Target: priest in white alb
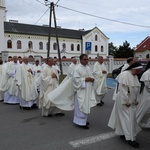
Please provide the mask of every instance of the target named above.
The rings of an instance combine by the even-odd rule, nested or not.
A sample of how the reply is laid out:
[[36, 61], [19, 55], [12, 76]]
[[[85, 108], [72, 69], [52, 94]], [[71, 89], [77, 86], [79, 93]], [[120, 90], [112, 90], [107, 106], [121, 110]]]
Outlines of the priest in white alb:
[[103, 57], [102, 56], [98, 56], [98, 60], [97, 61], [94, 65], [93, 70], [93, 75], [95, 79], [94, 85], [95, 89], [95, 93], [96, 97], [97, 105], [101, 106], [105, 103], [101, 100], [103, 99], [105, 95], [108, 90], [106, 82], [107, 74], [107, 70], [105, 66], [103, 61]]
[[53, 66], [54, 62], [53, 57], [52, 59], [51, 57], [47, 59], [47, 67], [46, 65], [42, 71], [41, 78], [40, 92], [39, 107], [42, 108], [42, 116], [46, 116], [46, 117], [54, 115], [63, 116], [64, 116], [64, 113], [61, 113], [63, 112], [52, 103], [53, 102], [48, 101], [48, 96], [47, 98], [48, 93], [49, 93], [58, 87], [59, 83], [59, 75], [57, 70]]
[[75, 68], [73, 75], [73, 85], [75, 89], [75, 101], [74, 116], [73, 123], [85, 129], [89, 129], [89, 122], [87, 121], [88, 117], [88, 113], [89, 115], [90, 113], [91, 106], [92, 107], [96, 105], [96, 102], [94, 88], [94, 78], [91, 70], [88, 65], [87, 67], [88, 61], [88, 56], [85, 54], [81, 54], [79, 60], [80, 58], [80, 64], [78, 64]]
[[33, 73], [33, 65], [29, 64], [29, 62], [27, 61], [29, 61], [27, 57], [23, 57], [23, 61], [21, 65], [20, 64], [20, 68], [19, 66], [16, 73], [17, 85], [18, 85], [20, 90], [19, 94], [20, 102], [20, 107], [25, 109], [36, 108], [36, 104], [38, 96], [37, 88]]
[[19, 64], [17, 56], [13, 56], [13, 61], [10, 62], [7, 66], [7, 71], [6, 71], [9, 78], [8, 79], [8, 89], [5, 93], [4, 98], [4, 103], [13, 104], [19, 104], [20, 101], [18, 95], [18, 91], [19, 93], [18, 88], [18, 86], [16, 84], [17, 80], [16, 79], [16, 73], [18, 66], [19, 68], [20, 62]]

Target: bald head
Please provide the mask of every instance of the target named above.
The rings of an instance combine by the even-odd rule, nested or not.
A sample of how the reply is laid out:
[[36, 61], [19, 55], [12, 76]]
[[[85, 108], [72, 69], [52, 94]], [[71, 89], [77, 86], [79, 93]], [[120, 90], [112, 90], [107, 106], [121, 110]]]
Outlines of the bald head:
[[23, 62], [26, 64], [28, 64], [28, 57], [24, 56], [26, 57], [23, 57]]

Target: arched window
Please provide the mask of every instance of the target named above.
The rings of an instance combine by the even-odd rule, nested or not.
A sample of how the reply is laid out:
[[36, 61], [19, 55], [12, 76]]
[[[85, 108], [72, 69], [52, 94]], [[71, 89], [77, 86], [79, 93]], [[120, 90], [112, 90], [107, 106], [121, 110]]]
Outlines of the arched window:
[[95, 52], [99, 51], [98, 50], [98, 46], [96, 44], [95, 46]]
[[63, 50], [66, 49], [66, 44], [64, 43], [63, 42], [62, 47]]
[[57, 50], [57, 43], [54, 43], [53, 46], [53, 50]]
[[99, 36], [95, 35], [95, 41], [98, 41], [98, 37]]
[[29, 55], [28, 58], [33, 58], [33, 56], [31, 55]]
[[74, 51], [74, 44], [71, 44], [71, 51]]
[[21, 49], [21, 41], [19, 39], [17, 42], [17, 49]]
[[101, 52], [105, 51], [104, 50], [103, 46], [101, 46]]
[[7, 48], [12, 48], [12, 42], [13, 41], [9, 40], [7, 42]]
[[77, 47], [77, 51], [80, 51], [80, 45], [78, 43]]
[[39, 42], [39, 49], [42, 50], [43, 50], [43, 43], [41, 42]]
[[29, 41], [28, 43], [28, 47], [29, 49], [33, 49], [33, 45], [32, 41]]

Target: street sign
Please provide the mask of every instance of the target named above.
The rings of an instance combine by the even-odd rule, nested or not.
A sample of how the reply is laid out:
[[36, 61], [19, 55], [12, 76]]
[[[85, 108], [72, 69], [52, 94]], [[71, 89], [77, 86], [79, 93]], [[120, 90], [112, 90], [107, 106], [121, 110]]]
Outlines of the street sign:
[[86, 42], [85, 45], [85, 50], [87, 51], [91, 51], [92, 43], [90, 42]]

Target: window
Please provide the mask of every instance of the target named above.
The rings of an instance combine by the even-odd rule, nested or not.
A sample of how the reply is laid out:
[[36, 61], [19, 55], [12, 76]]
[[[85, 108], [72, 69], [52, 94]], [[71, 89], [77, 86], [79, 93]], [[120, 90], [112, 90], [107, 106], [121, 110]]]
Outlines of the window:
[[74, 51], [74, 44], [71, 44], [71, 51]]
[[98, 46], [96, 44], [95, 46], [95, 52], [99, 51], [98, 50]]
[[63, 50], [66, 49], [66, 44], [64, 43], [63, 42], [62, 47]]
[[33, 45], [32, 41], [29, 41], [28, 43], [28, 47], [29, 49], [33, 49]]
[[80, 45], [78, 43], [77, 47], [77, 51], [80, 51]]
[[43, 43], [41, 42], [39, 42], [39, 49], [42, 50], [43, 50]]
[[98, 37], [99, 36], [95, 35], [95, 41], [98, 41]]
[[57, 43], [54, 43], [53, 46], [53, 50], [57, 50]]
[[21, 49], [21, 41], [19, 39], [17, 42], [17, 49]]
[[13, 41], [9, 40], [7, 42], [7, 48], [12, 48], [12, 42]]
[[105, 51], [104, 50], [103, 46], [101, 46], [101, 52]]

